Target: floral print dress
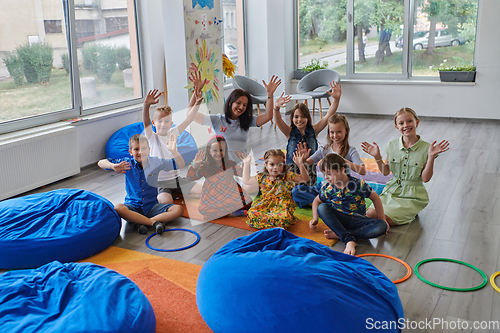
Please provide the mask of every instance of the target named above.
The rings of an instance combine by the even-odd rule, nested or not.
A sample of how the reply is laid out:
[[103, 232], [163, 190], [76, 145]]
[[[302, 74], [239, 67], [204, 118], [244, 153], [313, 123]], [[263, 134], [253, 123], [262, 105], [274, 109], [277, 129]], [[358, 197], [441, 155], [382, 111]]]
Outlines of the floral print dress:
[[288, 228], [297, 219], [294, 215], [296, 205], [292, 197], [292, 190], [295, 185], [294, 179], [298, 175], [288, 170], [286, 177], [277, 179], [271, 181], [268, 174], [259, 174], [256, 176], [259, 187], [259, 192], [252, 204], [252, 206], [248, 211], [248, 219], [247, 224], [252, 227], [258, 229], [265, 229], [277, 227]]

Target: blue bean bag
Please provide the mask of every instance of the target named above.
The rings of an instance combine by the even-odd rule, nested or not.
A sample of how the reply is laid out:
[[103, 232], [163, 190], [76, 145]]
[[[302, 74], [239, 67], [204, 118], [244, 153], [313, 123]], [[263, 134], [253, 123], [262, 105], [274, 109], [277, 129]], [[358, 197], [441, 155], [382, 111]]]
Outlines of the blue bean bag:
[[398, 319], [404, 320], [403, 310], [396, 286], [376, 268], [366, 260], [334, 251], [327, 247], [310, 240], [298, 237], [282, 229], [277, 228], [255, 232], [251, 235], [233, 240], [216, 252], [204, 265], [199, 275], [196, 291], [197, 304], [200, 312], [207, 325], [215, 332], [367, 332], [370, 325], [393, 320], [393, 330], [384, 330], [384, 332], [400, 332], [397, 327]]
[[96, 254], [110, 246], [119, 234], [121, 227], [121, 220], [116, 212], [112, 203], [100, 196], [88, 191], [76, 189], [60, 189], [53, 191], [6, 200], [0, 203], [0, 268], [6, 269], [35, 268], [55, 260], [66, 262], [81, 260]]
[[[107, 158], [112, 160], [119, 159], [130, 156], [129, 149], [129, 138], [136, 134], [140, 134], [144, 132], [144, 127], [142, 122], [138, 122], [124, 127], [115, 132], [108, 140], [106, 146], [106, 154]], [[183, 131], [179, 136], [177, 140], [177, 150], [184, 160], [186, 165], [190, 163], [195, 157], [198, 151], [198, 148], [195, 140], [187, 131]]]
[[0, 275], [0, 331], [12, 333], [45, 332], [70, 332], [75, 333], [102, 332], [139, 332], [143, 333], [155, 332], [156, 320], [152, 306], [147, 298], [134, 282], [112, 270], [90, 263], [69, 263], [65, 264], [55, 261], [36, 269], [30, 270], [11, 271]]

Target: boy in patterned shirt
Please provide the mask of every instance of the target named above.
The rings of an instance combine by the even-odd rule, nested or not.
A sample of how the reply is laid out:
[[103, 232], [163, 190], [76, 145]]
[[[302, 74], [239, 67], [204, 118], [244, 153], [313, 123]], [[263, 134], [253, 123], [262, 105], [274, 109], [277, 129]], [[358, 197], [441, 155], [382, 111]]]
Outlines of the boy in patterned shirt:
[[[326, 230], [324, 234], [326, 238], [341, 239], [346, 245], [344, 253], [354, 255], [356, 246], [356, 239], [364, 239], [375, 238], [387, 233], [389, 229], [388, 223], [386, 222], [382, 204], [379, 197], [364, 180], [358, 179], [346, 174], [346, 169], [347, 165], [342, 157], [336, 154], [328, 154], [320, 163], [320, 169], [324, 173], [326, 182], [324, 182], [321, 188], [320, 193], [314, 200], [312, 206], [313, 217], [309, 224], [311, 229], [315, 229], [318, 222], [318, 215], [331, 230]], [[365, 197], [373, 201], [378, 218], [367, 218], [366, 213]]]

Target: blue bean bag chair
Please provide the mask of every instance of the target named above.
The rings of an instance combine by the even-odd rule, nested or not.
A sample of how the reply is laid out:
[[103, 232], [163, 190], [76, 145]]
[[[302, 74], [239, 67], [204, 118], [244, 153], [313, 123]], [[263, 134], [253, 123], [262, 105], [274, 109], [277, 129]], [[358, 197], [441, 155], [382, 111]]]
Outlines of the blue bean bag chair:
[[[144, 127], [142, 122], [138, 122], [124, 127], [115, 132], [108, 140], [106, 146], [106, 154], [107, 158], [112, 160], [119, 159], [130, 156], [129, 149], [129, 138], [136, 134], [140, 134], [144, 132]], [[187, 131], [183, 131], [177, 138], [177, 150], [184, 160], [186, 165], [190, 163], [195, 157], [198, 151], [198, 148], [195, 140]]]
[[119, 234], [121, 227], [121, 219], [116, 212], [112, 203], [100, 196], [88, 191], [77, 189], [60, 189], [53, 191], [11, 199], [0, 202], [0, 268], [5, 269], [35, 268], [55, 260], [63, 262], [77, 261], [95, 255], [110, 246]]
[[0, 331], [12, 333], [47, 332], [70, 332], [75, 333], [102, 332], [139, 332], [143, 333], [155, 332], [156, 320], [153, 309], [149, 301], [137, 285], [126, 277], [112, 270], [90, 263], [69, 263], [65, 264], [55, 261], [38, 268], [30, 270], [11, 271], [0, 275]]
[[366, 332], [370, 326], [381, 322], [393, 321], [393, 330], [384, 330], [384, 332], [400, 332], [397, 327], [398, 319], [404, 320], [403, 310], [396, 286], [383, 274], [366, 260], [334, 251], [327, 247], [310, 240], [298, 237], [282, 229], [276, 228], [256, 232], [251, 235], [233, 240], [216, 252], [204, 265], [199, 275], [196, 291], [197, 304], [200, 312], [207, 325], [215, 332]]

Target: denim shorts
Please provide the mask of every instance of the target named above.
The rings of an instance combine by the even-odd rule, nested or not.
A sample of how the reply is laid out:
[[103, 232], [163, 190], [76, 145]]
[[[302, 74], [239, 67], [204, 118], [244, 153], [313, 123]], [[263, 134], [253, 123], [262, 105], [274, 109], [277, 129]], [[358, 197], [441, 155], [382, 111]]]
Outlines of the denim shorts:
[[142, 208], [136, 208], [128, 204], [123, 204], [130, 210], [136, 212], [149, 218], [166, 212], [171, 207], [175, 205], [173, 204], [163, 204], [157, 203], [146, 213], [144, 212]]

